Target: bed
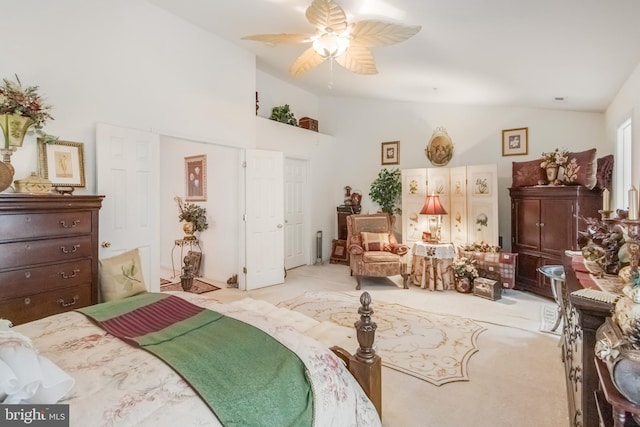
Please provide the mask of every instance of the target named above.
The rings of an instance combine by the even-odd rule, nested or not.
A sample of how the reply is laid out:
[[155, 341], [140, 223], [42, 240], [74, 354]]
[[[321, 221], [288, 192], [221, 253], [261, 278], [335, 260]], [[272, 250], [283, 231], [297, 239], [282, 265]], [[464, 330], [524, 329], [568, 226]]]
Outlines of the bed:
[[[179, 424], [187, 426], [246, 425], [239, 421], [233, 423], [220, 421], [212, 409], [201, 397], [203, 393], [193, 388], [187, 380], [153, 354], [113, 336], [84, 314], [74, 310], [14, 327], [10, 331], [28, 337], [40, 356], [51, 361], [73, 380], [73, 386], [58, 403], [69, 404], [70, 426], [158, 426]], [[360, 346], [355, 357], [341, 348], [329, 349], [305, 333], [318, 322], [301, 314], [250, 299], [224, 304], [185, 292], [171, 292], [171, 297], [206, 308], [264, 331], [297, 356], [304, 365], [304, 370], [312, 391], [312, 426], [344, 425], [380, 426], [379, 401], [374, 405], [379, 396], [380, 377], [371, 373], [379, 363], [379, 358], [372, 349], [374, 327], [370, 322], [369, 298], [367, 294], [360, 309], [362, 327], [357, 332]], [[223, 364], [217, 364], [207, 373], [216, 372], [217, 378], [225, 378], [226, 371]], [[251, 399], [264, 400], [266, 394], [256, 393]], [[247, 376], [251, 377], [253, 362], [246, 365]], [[256, 425], [274, 425], [264, 419]], [[258, 408], [249, 403], [248, 413]], [[263, 356], [257, 353], [252, 360], [260, 360]]]

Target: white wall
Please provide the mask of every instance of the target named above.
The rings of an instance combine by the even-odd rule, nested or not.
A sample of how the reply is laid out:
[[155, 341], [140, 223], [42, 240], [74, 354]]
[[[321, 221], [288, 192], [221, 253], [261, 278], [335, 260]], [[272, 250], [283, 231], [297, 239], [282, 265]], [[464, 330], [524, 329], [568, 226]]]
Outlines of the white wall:
[[[0, 64], [0, 77], [11, 78], [17, 73], [24, 85], [39, 85], [41, 93], [53, 107], [52, 114], [55, 119], [47, 124], [45, 130], [65, 140], [84, 142], [87, 177], [87, 193], [95, 192], [95, 123], [100, 122], [237, 146], [252, 146], [255, 142], [255, 59], [253, 55], [174, 16], [141, 0], [59, 0], [52, 2], [37, 0], [2, 0], [2, 31], [5, 35]], [[24, 145], [12, 158], [18, 179], [36, 169], [37, 159], [35, 138], [26, 137]]]
[[[640, 188], [640, 65], [638, 65], [607, 109], [605, 117], [605, 140], [611, 152], [615, 152], [616, 128], [630, 116], [632, 120], [632, 154], [633, 158], [632, 181], [636, 188]], [[614, 179], [613, 186], [615, 187], [616, 183]], [[611, 195], [615, 194], [614, 190]]]
[[[333, 167], [334, 173], [328, 176], [334, 181], [333, 205], [342, 203], [342, 189], [346, 184], [363, 192], [363, 212], [376, 212], [379, 207], [368, 198], [371, 183], [381, 168], [381, 142], [400, 140], [400, 169], [411, 168], [433, 167], [423, 153], [435, 128], [441, 126], [445, 127], [454, 144], [454, 155], [448, 167], [495, 163], [498, 169], [499, 213], [499, 232], [503, 239], [503, 248], [510, 248], [510, 221], [511, 213], [508, 189], [512, 182], [512, 162], [532, 160], [540, 157], [541, 153], [560, 146], [575, 152], [597, 147], [599, 156], [611, 153], [610, 147], [604, 141], [604, 114], [504, 107], [483, 107], [452, 105], [436, 105], [367, 100], [322, 98], [320, 116], [327, 122], [326, 131], [336, 137], [336, 154]], [[502, 129], [528, 127], [529, 133], [528, 155], [502, 157]]]
[[261, 71], [256, 70], [256, 87], [258, 92], [259, 102], [258, 116], [266, 118], [270, 117], [273, 107], [288, 104], [296, 119], [298, 120], [303, 117], [318, 118], [318, 97], [308, 92], [290, 84], [284, 82]]

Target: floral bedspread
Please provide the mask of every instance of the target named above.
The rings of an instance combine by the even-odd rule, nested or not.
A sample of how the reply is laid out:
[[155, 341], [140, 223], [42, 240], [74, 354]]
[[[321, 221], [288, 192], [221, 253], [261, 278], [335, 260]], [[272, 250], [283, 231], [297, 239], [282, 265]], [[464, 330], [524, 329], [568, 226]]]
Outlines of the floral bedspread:
[[[75, 312], [68, 312], [18, 326], [14, 330], [30, 337], [38, 350], [75, 379], [76, 384], [69, 394], [58, 403], [70, 404], [70, 426], [164, 426], [173, 425], [196, 426], [217, 426], [221, 425], [207, 406], [181, 377], [161, 361], [146, 351], [135, 348], [106, 333], [82, 314]], [[326, 347], [287, 324], [281, 309], [255, 311], [246, 309], [246, 304], [221, 304], [193, 294], [175, 292], [180, 296], [192, 302], [245, 322], [264, 330], [298, 355], [305, 364], [314, 392], [314, 426], [381, 426], [375, 409], [360, 387], [338, 358]], [[247, 374], [252, 371], [248, 365]]]

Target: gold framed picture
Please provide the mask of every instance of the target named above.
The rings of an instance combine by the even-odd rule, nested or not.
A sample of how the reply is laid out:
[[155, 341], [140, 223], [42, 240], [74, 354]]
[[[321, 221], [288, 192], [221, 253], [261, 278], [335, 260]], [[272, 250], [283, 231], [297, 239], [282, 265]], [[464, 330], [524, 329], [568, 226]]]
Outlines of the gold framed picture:
[[523, 155], [528, 154], [528, 128], [518, 128], [514, 129], [502, 130], [502, 156]]
[[44, 178], [49, 179], [54, 187], [85, 187], [84, 152], [84, 144], [79, 142], [64, 141], [60, 140], [46, 143], [42, 140], [38, 138], [38, 151], [40, 175]]
[[399, 141], [393, 141], [389, 142], [381, 142], [381, 165], [396, 165], [400, 163]]
[[185, 174], [186, 194], [185, 201], [207, 201], [207, 172], [206, 155], [195, 156], [185, 157]]

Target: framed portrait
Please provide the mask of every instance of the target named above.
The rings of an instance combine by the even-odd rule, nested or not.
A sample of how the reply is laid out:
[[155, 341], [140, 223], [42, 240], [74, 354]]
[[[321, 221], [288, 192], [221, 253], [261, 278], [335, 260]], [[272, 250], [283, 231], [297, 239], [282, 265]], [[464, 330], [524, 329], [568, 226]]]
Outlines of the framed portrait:
[[519, 128], [515, 129], [502, 130], [502, 156], [520, 155], [524, 155], [528, 154], [528, 128]]
[[381, 165], [396, 165], [400, 163], [399, 141], [394, 141], [390, 142], [381, 142]]
[[40, 175], [44, 178], [49, 179], [54, 187], [85, 187], [84, 152], [84, 144], [79, 142], [74, 142], [58, 140], [46, 143], [40, 139], [38, 141], [38, 151]]
[[185, 157], [185, 172], [186, 194], [185, 201], [207, 201], [207, 190], [206, 185], [207, 181], [206, 160], [206, 155], [200, 155], [196, 156]]

